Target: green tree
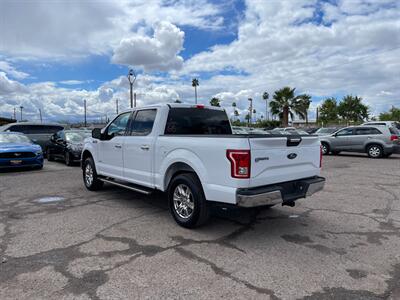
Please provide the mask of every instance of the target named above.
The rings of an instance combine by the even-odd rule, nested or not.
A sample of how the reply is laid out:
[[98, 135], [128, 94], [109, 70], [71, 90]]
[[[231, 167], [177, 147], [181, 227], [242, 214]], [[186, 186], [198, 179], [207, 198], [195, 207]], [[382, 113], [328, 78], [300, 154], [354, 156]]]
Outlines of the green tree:
[[312, 101], [311, 100], [311, 96], [307, 94], [302, 94], [297, 97], [299, 102], [300, 107], [304, 115], [306, 123], [307, 126], [308, 124], [308, 112], [310, 105]]
[[392, 107], [388, 112], [381, 113], [379, 116], [379, 120], [384, 121], [400, 121], [400, 108], [397, 108], [393, 106]]
[[368, 106], [364, 105], [362, 102], [362, 98], [357, 96], [347, 95], [341, 101], [338, 106], [338, 114], [341, 118], [345, 120], [347, 124], [352, 121], [353, 122], [361, 122], [369, 117], [369, 110]]
[[197, 78], [193, 78], [192, 81], [192, 87], [194, 87], [195, 93], [195, 102], [197, 105], [197, 86], [199, 86], [199, 80]]
[[331, 97], [324, 100], [321, 105], [319, 111], [319, 121], [324, 122], [322, 123], [326, 124], [338, 121], [338, 110], [337, 101], [335, 98]]
[[220, 106], [220, 104], [221, 100], [215, 97], [213, 97], [210, 101], [210, 105], [213, 106], [221, 107]]
[[278, 115], [284, 127], [288, 127], [289, 115], [293, 121], [294, 113], [304, 119], [305, 115], [301, 106], [299, 98], [295, 96], [295, 88], [285, 87], [274, 92], [273, 98], [270, 102], [270, 107], [272, 115]]

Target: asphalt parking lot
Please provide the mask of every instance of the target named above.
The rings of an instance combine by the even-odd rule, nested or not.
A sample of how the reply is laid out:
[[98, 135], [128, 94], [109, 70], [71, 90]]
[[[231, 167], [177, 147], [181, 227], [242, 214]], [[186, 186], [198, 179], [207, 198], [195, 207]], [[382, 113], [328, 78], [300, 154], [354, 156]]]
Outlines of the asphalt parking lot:
[[89, 192], [83, 187], [80, 167], [67, 167], [58, 162], [46, 163], [43, 171], [11, 172], [0, 174], [0, 299], [114, 299], [163, 298], [208, 299], [217, 298], [264, 299], [400, 299], [400, 155], [374, 160], [361, 155], [324, 156], [323, 176], [328, 179], [324, 190], [307, 199], [299, 200], [295, 208], [281, 207], [261, 211], [257, 210], [216, 211], [209, 225], [196, 230], [184, 229], [175, 224], [167, 209], [164, 194], [145, 196], [109, 185], [101, 192]]

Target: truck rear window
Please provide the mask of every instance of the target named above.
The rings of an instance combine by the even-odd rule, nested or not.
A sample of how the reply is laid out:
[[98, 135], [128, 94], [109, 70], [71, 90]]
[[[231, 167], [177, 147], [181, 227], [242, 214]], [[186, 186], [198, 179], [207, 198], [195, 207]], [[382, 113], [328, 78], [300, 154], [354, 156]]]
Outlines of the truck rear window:
[[169, 113], [165, 130], [165, 134], [183, 134], [196, 135], [219, 134], [232, 134], [231, 126], [225, 111], [203, 108], [171, 108]]

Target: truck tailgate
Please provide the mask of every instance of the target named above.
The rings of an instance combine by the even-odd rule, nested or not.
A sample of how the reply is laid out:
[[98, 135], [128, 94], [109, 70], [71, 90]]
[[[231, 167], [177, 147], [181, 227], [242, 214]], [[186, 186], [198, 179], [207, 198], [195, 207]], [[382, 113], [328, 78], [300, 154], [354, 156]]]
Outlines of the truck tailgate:
[[275, 137], [270, 136], [261, 138], [260, 137], [254, 138], [250, 137], [249, 141], [251, 152], [251, 171], [250, 186], [253, 187], [288, 181], [315, 176], [320, 174], [320, 144], [318, 136], [299, 136], [292, 135]]

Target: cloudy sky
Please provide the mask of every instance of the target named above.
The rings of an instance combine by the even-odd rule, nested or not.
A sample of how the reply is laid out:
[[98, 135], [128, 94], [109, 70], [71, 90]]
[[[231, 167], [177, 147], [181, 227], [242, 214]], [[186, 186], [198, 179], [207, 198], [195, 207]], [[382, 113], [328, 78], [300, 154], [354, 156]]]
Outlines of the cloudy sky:
[[265, 90], [272, 94], [274, 90], [287, 85], [296, 88], [296, 92], [312, 94], [311, 119], [319, 102], [327, 97], [333, 96], [339, 99], [346, 93], [361, 96], [375, 115], [395, 105], [400, 106], [400, 0], [237, 0], [214, 1], [208, 0], [123, 0], [119, 1], [95, 0], [80, 1], [54, 0], [23, 1], [19, 0], [1, 0], [0, 8], [0, 116], [11, 117], [15, 107], [24, 106], [24, 118], [38, 121], [40, 108], [46, 121], [82, 121], [83, 99], [87, 99], [89, 120], [114, 115], [116, 99], [119, 99], [120, 111], [129, 106], [129, 87], [126, 77], [129, 68], [133, 67], [139, 73], [134, 88], [137, 93], [139, 105], [179, 100], [194, 104], [194, 92], [190, 80], [196, 76], [201, 84], [198, 88], [199, 102], [207, 103], [212, 96], [220, 97], [230, 114], [232, 101], [236, 102], [241, 112], [248, 106], [247, 97], [253, 97], [258, 114], [265, 114], [265, 104], [260, 97]]

